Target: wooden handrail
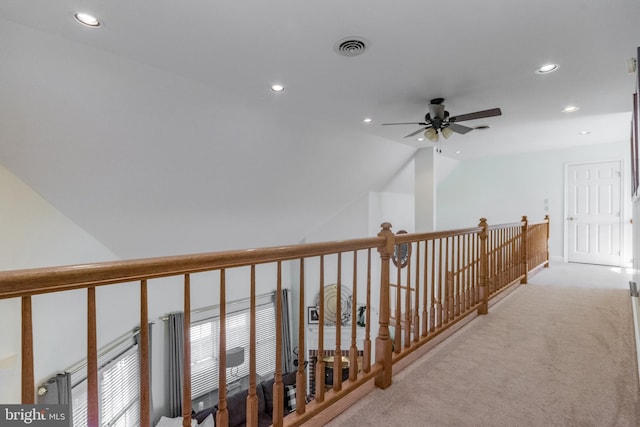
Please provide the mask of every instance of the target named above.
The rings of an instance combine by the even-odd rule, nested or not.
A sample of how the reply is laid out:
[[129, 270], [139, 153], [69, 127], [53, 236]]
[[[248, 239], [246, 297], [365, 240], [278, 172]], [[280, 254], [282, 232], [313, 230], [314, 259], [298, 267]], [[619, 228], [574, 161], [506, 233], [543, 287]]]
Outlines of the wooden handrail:
[[366, 248], [376, 248], [385, 242], [379, 237], [286, 246], [198, 254], [85, 264], [57, 267], [51, 267], [0, 272], [0, 299], [77, 289], [166, 277], [251, 265], [255, 265], [331, 254], [337, 251], [345, 252]]

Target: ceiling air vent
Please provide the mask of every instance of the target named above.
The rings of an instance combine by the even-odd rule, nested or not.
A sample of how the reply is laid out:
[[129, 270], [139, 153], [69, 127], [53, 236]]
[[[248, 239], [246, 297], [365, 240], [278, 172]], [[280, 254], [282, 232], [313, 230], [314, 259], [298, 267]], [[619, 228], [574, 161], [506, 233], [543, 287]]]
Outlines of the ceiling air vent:
[[365, 52], [368, 42], [361, 38], [357, 37], [348, 37], [340, 40], [336, 43], [334, 47], [337, 53], [342, 56], [349, 57], [357, 56]]

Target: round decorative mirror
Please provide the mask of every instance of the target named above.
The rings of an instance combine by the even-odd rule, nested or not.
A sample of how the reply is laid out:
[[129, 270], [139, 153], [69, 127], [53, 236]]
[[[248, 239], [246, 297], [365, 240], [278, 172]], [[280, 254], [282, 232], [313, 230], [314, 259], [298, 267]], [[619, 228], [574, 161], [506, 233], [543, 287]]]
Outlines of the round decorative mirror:
[[[403, 244], [395, 245], [392, 260], [395, 266], [401, 268], [405, 268], [409, 260], [411, 253], [411, 246], [408, 242]], [[401, 230], [396, 233], [397, 235], [402, 234], [407, 234], [407, 231]]]
[[[336, 284], [325, 285], [324, 292], [324, 321], [325, 325], [336, 325], [340, 318], [340, 325], [345, 325], [351, 320], [352, 300], [352, 295], [348, 287], [343, 284], [342, 283], [340, 295], [338, 295], [337, 286]], [[315, 303], [316, 307], [320, 308], [320, 297], [318, 292], [315, 299]], [[337, 306], [338, 297], [340, 300], [340, 313], [338, 313]]]

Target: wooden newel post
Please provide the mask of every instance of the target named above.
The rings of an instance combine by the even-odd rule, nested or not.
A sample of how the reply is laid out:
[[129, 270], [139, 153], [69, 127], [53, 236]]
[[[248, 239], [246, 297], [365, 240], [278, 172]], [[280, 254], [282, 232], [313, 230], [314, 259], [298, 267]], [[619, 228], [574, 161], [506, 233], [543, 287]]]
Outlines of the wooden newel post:
[[376, 363], [383, 365], [383, 371], [375, 379], [375, 385], [380, 388], [384, 389], [390, 386], [392, 382], [392, 343], [390, 337], [389, 327], [390, 307], [390, 288], [389, 284], [390, 276], [390, 259], [395, 247], [395, 238], [394, 234], [391, 230], [391, 224], [386, 222], [381, 225], [382, 230], [378, 234], [379, 237], [385, 237], [385, 244], [377, 249], [380, 253], [381, 263], [380, 298], [379, 331], [376, 340], [375, 350], [376, 352]]
[[546, 238], [545, 243], [546, 261], [544, 265], [544, 269], [549, 267], [549, 247], [548, 243], [550, 234], [550, 218], [548, 214], [544, 217], [546, 224]]
[[480, 304], [478, 310], [478, 314], [488, 314], [488, 298], [489, 294], [488, 285], [488, 252], [487, 248], [488, 226], [486, 218], [481, 218], [479, 225], [482, 229], [479, 236], [480, 254], [479, 277], [479, 294]]
[[529, 272], [528, 263], [528, 220], [527, 216], [523, 216], [521, 221], [523, 222], [522, 229], [522, 238], [521, 243], [522, 247], [521, 254], [521, 261], [523, 270], [522, 275], [521, 284], [528, 284], [528, 270]]

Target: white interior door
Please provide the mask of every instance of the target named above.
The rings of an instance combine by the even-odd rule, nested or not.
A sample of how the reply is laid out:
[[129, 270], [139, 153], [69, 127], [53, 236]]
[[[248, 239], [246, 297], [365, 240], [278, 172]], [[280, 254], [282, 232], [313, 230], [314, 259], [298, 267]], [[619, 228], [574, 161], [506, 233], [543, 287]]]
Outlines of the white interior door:
[[621, 162], [617, 161], [575, 165], [567, 166], [567, 186], [566, 203], [567, 211], [566, 224], [567, 228], [568, 262], [576, 262], [620, 266], [621, 253]]

